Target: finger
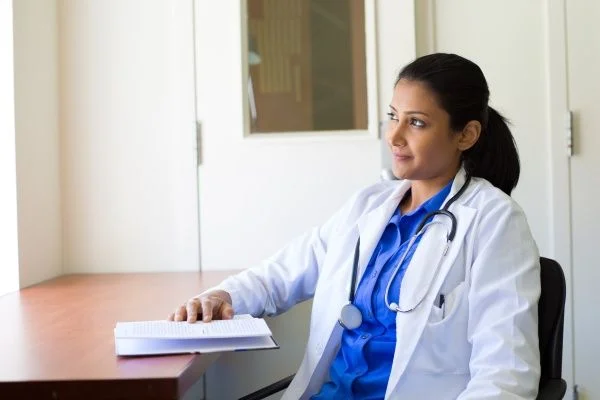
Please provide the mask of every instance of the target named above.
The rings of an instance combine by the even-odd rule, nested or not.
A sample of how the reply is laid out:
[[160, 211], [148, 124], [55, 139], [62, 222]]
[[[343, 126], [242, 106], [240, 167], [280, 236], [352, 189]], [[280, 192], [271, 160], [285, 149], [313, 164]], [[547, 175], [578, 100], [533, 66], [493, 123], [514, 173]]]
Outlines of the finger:
[[232, 319], [234, 315], [234, 311], [232, 306], [228, 303], [224, 301], [221, 307], [221, 318], [224, 319]]
[[185, 306], [181, 306], [175, 311], [174, 321], [184, 321], [186, 318], [186, 310]]
[[196, 322], [198, 315], [199, 307], [199, 303], [198, 299], [195, 298], [188, 301], [186, 307], [187, 307], [186, 312], [187, 310], [187, 322], [192, 323]]
[[175, 314], [173, 313], [171, 313], [167, 318], [168, 321], [174, 321], [174, 318]]
[[212, 320], [213, 316], [213, 303], [210, 299], [206, 298], [201, 300], [202, 313], [204, 322], [208, 322]]

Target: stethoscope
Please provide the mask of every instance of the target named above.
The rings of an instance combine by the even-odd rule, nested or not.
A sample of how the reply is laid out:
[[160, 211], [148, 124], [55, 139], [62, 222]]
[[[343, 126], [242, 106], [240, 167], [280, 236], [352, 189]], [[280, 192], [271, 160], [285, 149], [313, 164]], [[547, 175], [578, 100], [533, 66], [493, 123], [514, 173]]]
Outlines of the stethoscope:
[[[384, 294], [384, 300], [387, 307], [390, 311], [395, 312], [408, 313], [414, 311], [423, 301], [430, 290], [434, 279], [431, 280], [425, 293], [414, 306], [402, 310], [396, 302], [389, 303], [389, 292], [393, 281], [416, 240], [426, 232], [427, 228], [435, 224], [441, 224], [441, 221], [434, 221], [428, 222], [429, 219], [437, 215], [442, 215], [448, 217], [451, 222], [451, 226], [447, 234], [446, 241], [446, 245], [435, 269], [435, 276], [444, 257], [446, 255], [450, 245], [455, 236], [457, 227], [457, 220], [454, 214], [447, 209], [464, 193], [470, 182], [470, 176], [467, 176], [465, 182], [459, 190], [445, 205], [442, 209], [433, 211], [426, 214], [417, 227], [416, 232], [411, 238], [400, 260], [397, 264], [387, 284]], [[338, 322], [343, 327], [350, 330], [358, 328], [362, 323], [362, 313], [354, 303], [358, 270], [360, 239], [360, 235], [355, 246], [351, 283], [348, 303], [342, 307]]]

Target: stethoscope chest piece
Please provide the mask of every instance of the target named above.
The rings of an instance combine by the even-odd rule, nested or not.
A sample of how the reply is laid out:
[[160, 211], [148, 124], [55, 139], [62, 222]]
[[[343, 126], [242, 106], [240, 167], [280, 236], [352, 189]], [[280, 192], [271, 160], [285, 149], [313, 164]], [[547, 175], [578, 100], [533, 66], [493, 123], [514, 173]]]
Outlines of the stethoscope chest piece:
[[360, 311], [354, 304], [349, 303], [344, 305], [341, 311], [339, 320], [338, 321], [342, 327], [351, 330], [358, 328], [362, 323], [362, 315]]

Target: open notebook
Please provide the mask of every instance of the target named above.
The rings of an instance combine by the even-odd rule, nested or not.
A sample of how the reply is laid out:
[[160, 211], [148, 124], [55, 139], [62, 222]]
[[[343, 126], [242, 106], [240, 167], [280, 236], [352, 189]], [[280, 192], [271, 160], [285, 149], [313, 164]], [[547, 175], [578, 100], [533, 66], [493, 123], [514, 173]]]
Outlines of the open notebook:
[[117, 322], [114, 330], [116, 354], [122, 356], [191, 353], [204, 353], [230, 351], [277, 348], [279, 347], [273, 339], [272, 334], [264, 319], [253, 317], [249, 315], [239, 315], [230, 320], [216, 320], [208, 323], [198, 322], [192, 324], [185, 322], [153, 321], [125, 322]]

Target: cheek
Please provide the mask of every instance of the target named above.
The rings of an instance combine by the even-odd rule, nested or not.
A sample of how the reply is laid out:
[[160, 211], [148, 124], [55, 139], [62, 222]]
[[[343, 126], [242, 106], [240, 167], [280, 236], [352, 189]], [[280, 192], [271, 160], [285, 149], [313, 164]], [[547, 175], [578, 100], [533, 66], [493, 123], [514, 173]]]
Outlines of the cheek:
[[432, 166], [438, 166], [447, 164], [449, 161], [454, 159], [456, 152], [456, 150], [451, 140], [437, 136], [435, 138], [419, 144], [419, 152], [418, 152], [422, 162]]

